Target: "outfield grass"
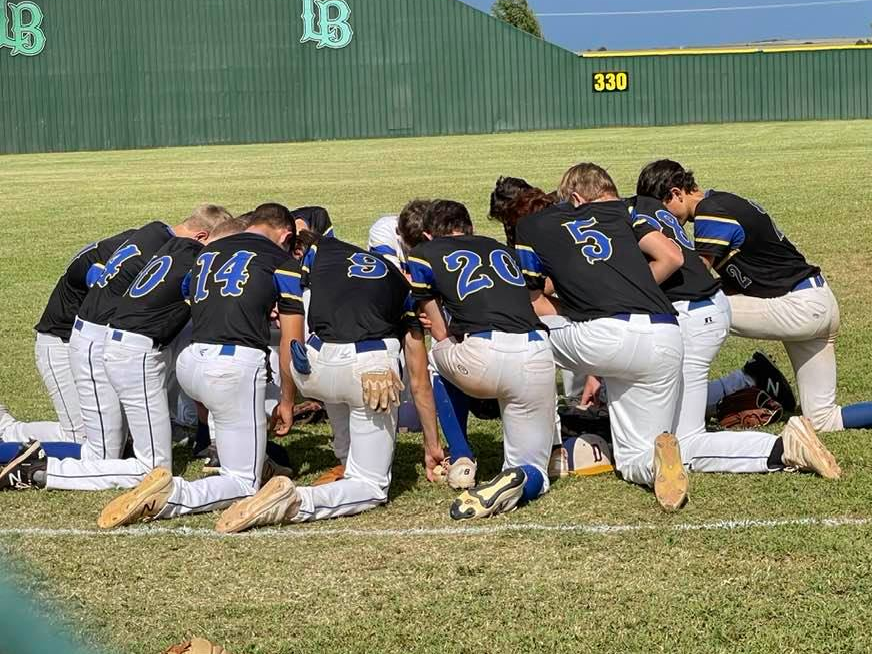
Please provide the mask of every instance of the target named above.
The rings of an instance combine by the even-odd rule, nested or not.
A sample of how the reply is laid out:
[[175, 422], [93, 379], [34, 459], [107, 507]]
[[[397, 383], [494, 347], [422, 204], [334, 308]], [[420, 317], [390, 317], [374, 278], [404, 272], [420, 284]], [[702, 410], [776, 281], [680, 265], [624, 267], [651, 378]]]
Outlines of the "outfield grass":
[[[225, 540], [208, 536], [215, 514], [165, 524], [174, 534], [146, 527], [132, 535], [94, 536], [95, 515], [114, 493], [7, 493], [0, 496], [0, 552], [17, 563], [16, 579], [64, 611], [77, 635], [119, 653], [152, 654], [187, 635], [201, 634], [222, 642], [233, 654], [309, 652], [516, 652], [520, 651], [721, 652], [862, 652], [872, 650], [872, 575], [872, 483], [870, 431], [826, 435], [846, 474], [837, 484], [799, 475], [748, 476], [694, 475], [691, 503], [676, 516], [661, 514], [650, 493], [608, 477], [559, 482], [549, 495], [528, 508], [477, 526], [518, 528], [490, 533], [409, 532], [413, 529], [448, 530], [456, 526], [447, 516], [450, 491], [424, 482], [415, 435], [400, 438], [391, 505], [356, 518]], [[369, 224], [382, 213], [394, 213], [411, 197], [447, 197], [468, 203], [481, 230], [496, 235], [502, 231], [484, 219], [490, 189], [498, 174], [522, 176], [550, 190], [570, 163], [588, 159], [608, 166], [624, 193], [631, 194], [639, 168], [652, 159], [668, 155], [694, 168], [702, 185], [734, 190], [763, 204], [810, 259], [822, 266], [841, 303], [842, 331], [837, 348], [840, 370], [839, 397], [843, 403], [872, 398], [872, 321], [867, 274], [872, 237], [872, 121], [629, 129], [311, 144], [198, 148], [137, 152], [0, 157], [0, 263], [3, 359], [0, 368], [0, 400], [22, 419], [49, 419], [52, 413], [33, 364], [32, 327], [68, 257], [87, 241], [157, 218], [175, 221], [199, 201], [220, 202], [239, 213], [269, 199], [295, 205], [319, 203], [329, 207], [340, 236], [362, 244]], [[291, 457], [304, 482], [333, 464], [324, 427], [291, 438]], [[501, 458], [496, 424], [475, 422], [472, 427], [484, 477], [497, 471]], [[715, 365], [718, 372], [740, 365], [759, 343], [731, 339]], [[634, 531], [542, 531], [540, 526], [601, 525], [645, 527]], [[758, 525], [688, 531], [682, 526], [758, 520]], [[779, 523], [803, 518], [857, 520], [839, 525]], [[70, 531], [15, 535], [8, 530], [35, 527]], [[765, 345], [785, 370], [789, 367], [781, 345]], [[198, 465], [177, 464], [188, 476], [198, 476]]]

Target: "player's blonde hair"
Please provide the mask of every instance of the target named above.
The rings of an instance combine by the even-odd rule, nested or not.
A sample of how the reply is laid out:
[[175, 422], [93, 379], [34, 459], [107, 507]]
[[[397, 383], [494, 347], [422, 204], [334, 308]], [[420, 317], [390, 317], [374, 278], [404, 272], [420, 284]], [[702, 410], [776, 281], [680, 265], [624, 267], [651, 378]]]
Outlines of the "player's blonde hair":
[[221, 224], [234, 218], [223, 206], [207, 203], [196, 206], [190, 216], [184, 222], [185, 225], [195, 231], [203, 230], [210, 233]]
[[564, 174], [558, 189], [558, 195], [561, 201], [569, 201], [574, 193], [589, 201], [597, 200], [605, 196], [618, 196], [618, 191], [615, 183], [605, 169], [593, 163], [579, 163], [571, 168]]
[[210, 231], [210, 235], [212, 240], [241, 233], [248, 229], [251, 223], [251, 214], [244, 214], [237, 217], [232, 217], [220, 223]]

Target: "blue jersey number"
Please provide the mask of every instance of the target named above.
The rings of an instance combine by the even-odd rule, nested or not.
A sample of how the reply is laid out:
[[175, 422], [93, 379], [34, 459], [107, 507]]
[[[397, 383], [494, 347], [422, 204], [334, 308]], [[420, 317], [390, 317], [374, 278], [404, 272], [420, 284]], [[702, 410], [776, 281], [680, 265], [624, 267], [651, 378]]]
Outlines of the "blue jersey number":
[[168, 255], [157, 258], [153, 258], [143, 269], [127, 291], [131, 298], [137, 299], [147, 295], [165, 281], [166, 277], [170, 270], [173, 260], [171, 256]]
[[369, 254], [359, 252], [352, 255], [348, 259], [351, 263], [347, 273], [349, 278], [374, 279], [381, 279], [388, 275], [388, 269], [387, 264], [378, 258]]
[[[638, 214], [636, 219], [643, 219], [652, 227], [663, 233], [664, 227], [668, 227], [671, 231], [673, 235], [671, 238], [687, 249], [694, 250], [694, 245], [682, 226], [676, 217], [668, 211], [664, 210], [655, 211], [656, 219], [646, 214]], [[669, 237], [668, 233], [664, 234]]]
[[108, 260], [102, 273], [95, 283], [99, 288], [105, 288], [113, 278], [117, 276], [125, 262], [141, 254], [139, 248], [134, 244], [129, 244], [119, 248]]
[[[485, 273], [475, 275], [483, 266], [482, 258], [476, 252], [462, 250], [451, 253], [443, 258], [446, 268], [450, 272], [460, 272], [457, 283], [457, 294], [460, 301], [481, 290], [492, 288], [494, 284], [492, 277]], [[525, 286], [525, 281], [516, 263], [509, 253], [503, 250], [493, 250], [489, 256], [490, 267], [500, 279], [514, 286]]]
[[250, 277], [248, 268], [256, 253], [245, 251], [238, 251], [222, 266], [212, 275], [212, 268], [218, 252], [207, 252], [199, 256], [196, 263], [198, 269], [193, 301], [197, 303], [206, 299], [210, 292], [206, 287], [210, 275], [217, 284], [221, 284], [219, 291], [222, 297], [238, 297], [243, 294], [245, 285]]
[[611, 258], [613, 251], [612, 240], [599, 230], [590, 229], [598, 223], [595, 218], [563, 223], [573, 238], [576, 244], [581, 245], [581, 251], [588, 263], [592, 265], [600, 261], [606, 261]]

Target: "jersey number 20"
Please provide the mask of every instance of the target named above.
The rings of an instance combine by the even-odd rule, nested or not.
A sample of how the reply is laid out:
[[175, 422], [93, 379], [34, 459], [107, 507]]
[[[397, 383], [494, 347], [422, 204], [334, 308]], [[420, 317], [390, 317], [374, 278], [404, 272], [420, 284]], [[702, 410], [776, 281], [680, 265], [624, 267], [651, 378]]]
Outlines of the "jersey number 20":
[[[476, 252], [460, 250], [444, 257], [445, 268], [450, 272], [460, 272], [457, 284], [457, 292], [460, 302], [475, 292], [494, 287], [494, 281], [488, 274], [475, 275], [483, 265], [482, 258]], [[514, 286], [525, 286], [525, 281], [514, 260], [509, 253], [503, 250], [493, 250], [489, 257], [490, 267], [500, 279]]]
[[208, 252], [200, 255], [196, 263], [198, 270], [196, 277], [196, 286], [193, 299], [194, 303], [200, 302], [208, 298], [209, 292], [206, 286], [211, 275], [216, 284], [221, 284], [219, 291], [222, 297], [238, 297], [242, 295], [244, 288], [250, 277], [248, 267], [256, 253], [245, 251], [237, 251], [230, 259], [213, 274], [211, 270], [218, 252]]

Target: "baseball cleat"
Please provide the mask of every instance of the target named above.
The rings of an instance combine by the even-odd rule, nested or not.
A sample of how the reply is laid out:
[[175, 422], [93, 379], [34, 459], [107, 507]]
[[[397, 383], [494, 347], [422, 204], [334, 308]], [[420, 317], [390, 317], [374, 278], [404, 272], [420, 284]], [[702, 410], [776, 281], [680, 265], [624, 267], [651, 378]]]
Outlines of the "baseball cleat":
[[521, 468], [512, 468], [504, 471], [489, 482], [463, 492], [455, 499], [450, 508], [450, 517], [455, 520], [491, 517], [500, 513], [511, 511], [516, 507], [522, 496], [526, 479], [526, 475]]
[[171, 471], [165, 468], [156, 468], [144, 478], [136, 488], [123, 494], [108, 504], [102, 511], [97, 521], [98, 527], [102, 529], [112, 529], [117, 527], [155, 518], [164, 508], [173, 490], [173, 479]]
[[776, 366], [773, 360], [767, 354], [757, 351], [753, 355], [743, 367], [743, 372], [753, 379], [757, 387], [765, 391], [783, 407], [786, 412], [790, 413], [796, 410], [796, 398], [787, 379]]
[[654, 491], [658, 502], [665, 511], [670, 512], [679, 510], [687, 501], [689, 486], [688, 474], [684, 468], [677, 438], [673, 434], [664, 433], [655, 438], [654, 467]]
[[301, 506], [301, 500], [293, 482], [288, 477], [274, 477], [254, 495], [237, 502], [223, 512], [215, 527], [217, 531], [224, 534], [237, 533], [256, 527], [286, 524], [296, 516]]
[[211, 443], [207, 449], [205, 450], [203, 458], [204, 464], [203, 470], [204, 474], [219, 474], [221, 467], [221, 465], [218, 454], [216, 443]]
[[553, 448], [550, 457], [548, 467], [548, 473], [549, 479], [553, 481], [562, 478], [568, 477], [570, 473], [567, 450], [562, 445]]
[[344, 478], [345, 474], [345, 465], [337, 465], [319, 476], [311, 485], [313, 486], [321, 486], [338, 481]]
[[[475, 480], [477, 469], [477, 463], [472, 459], [465, 457], [461, 457], [451, 462], [447, 462], [447, 471], [446, 480], [450, 488], [457, 490], [464, 490], [473, 488], [475, 485]], [[446, 465], [444, 461], [442, 466]]]
[[790, 418], [780, 436], [785, 450], [782, 459], [786, 467], [800, 471], [813, 472], [826, 479], [839, 479], [841, 475], [841, 470], [833, 455], [819, 439], [810, 420], [801, 416], [795, 416]]
[[281, 465], [274, 461], [271, 457], [267, 456], [262, 467], [261, 480], [261, 485], [265, 485], [268, 481], [274, 477], [280, 476], [289, 478], [293, 478], [293, 470], [287, 467]]
[[31, 441], [22, 445], [17, 454], [0, 472], [0, 490], [24, 490], [36, 487], [33, 478], [33, 473], [40, 470], [45, 470], [47, 465], [46, 456], [39, 441]]

